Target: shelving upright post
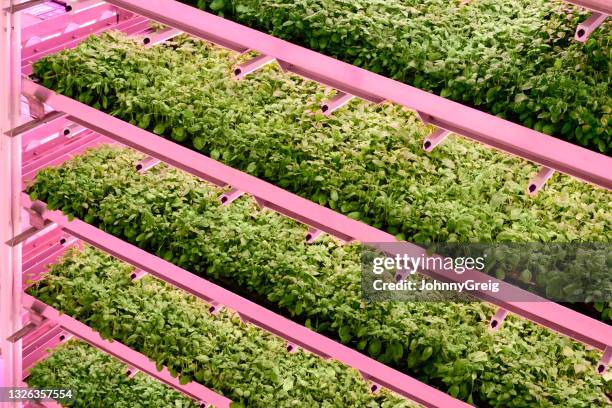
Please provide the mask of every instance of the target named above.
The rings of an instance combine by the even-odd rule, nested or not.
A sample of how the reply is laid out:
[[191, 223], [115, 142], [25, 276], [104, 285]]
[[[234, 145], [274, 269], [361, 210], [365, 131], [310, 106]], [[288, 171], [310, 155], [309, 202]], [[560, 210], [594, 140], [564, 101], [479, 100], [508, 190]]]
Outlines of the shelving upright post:
[[[1, 351], [0, 360], [0, 387], [14, 387], [22, 385], [22, 360], [21, 340], [12, 342], [7, 339], [21, 327], [21, 299], [22, 285], [21, 262], [21, 245], [11, 246], [8, 242], [21, 232], [21, 210], [20, 201], [21, 179], [21, 136], [12, 137], [9, 131], [19, 125], [20, 117], [20, 22], [19, 11], [15, 11], [15, 6], [22, 2], [18, 0], [0, 0], [1, 7], [0, 30], [0, 199], [0, 344]], [[0, 403], [0, 407], [19, 406], [20, 404]]]

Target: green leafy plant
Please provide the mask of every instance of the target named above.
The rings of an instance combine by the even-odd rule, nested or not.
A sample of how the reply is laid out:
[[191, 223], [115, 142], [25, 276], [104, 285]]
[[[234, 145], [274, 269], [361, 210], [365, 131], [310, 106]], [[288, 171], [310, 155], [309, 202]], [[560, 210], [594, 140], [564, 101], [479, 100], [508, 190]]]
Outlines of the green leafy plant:
[[82, 342], [72, 340], [64, 344], [56, 347], [47, 358], [35, 364], [30, 370], [26, 380], [29, 387], [71, 389], [74, 393], [74, 400], [61, 404], [66, 407], [83, 408], [105, 408], [109, 407], [122, 408], [174, 407], [179, 408], [196, 408], [200, 406], [189, 398], [141, 373], [134, 374], [130, 379], [126, 373], [128, 369], [126, 365], [106, 354]]
[[[523, 320], [509, 317], [496, 335], [488, 332], [486, 322], [494, 311], [482, 303], [400, 302], [365, 303], [361, 298], [361, 269], [359, 245], [340, 245], [326, 236], [310, 246], [303, 241], [307, 228], [271, 211], [259, 209], [252, 199], [243, 197], [226, 206], [220, 205], [218, 198], [222, 191], [180, 171], [160, 165], [142, 175], [134, 171], [134, 165], [143, 156], [132, 151], [104, 146], [77, 157], [59, 167], [42, 170], [28, 191], [31, 197], [43, 200], [51, 207], [80, 218], [182, 267], [250, 297], [317, 331], [332, 337], [385, 363], [439, 387], [464, 400], [485, 406], [523, 407], [555, 405], [585, 407], [605, 402], [605, 390], [609, 390], [610, 382], [595, 374], [594, 366], [598, 356], [577, 343]], [[67, 309], [67, 293], [81, 293], [82, 288], [68, 289], [68, 285], [42, 299]], [[103, 326], [95, 326], [105, 335], [112, 336], [113, 330], [122, 330], [111, 315]], [[113, 287], [96, 297], [121, 301]], [[88, 284], [93, 278], [90, 273], [82, 279]], [[87, 319], [89, 325], [100, 320]], [[75, 282], [75, 276], [66, 282]]]
[[485, 0], [464, 2], [441, 0], [416, 1], [412, 0], [322, 0], [304, 1], [282, 0], [183, 0], [188, 3], [369, 70], [477, 108], [534, 129], [607, 154], [612, 150], [610, 131], [612, 101], [610, 91], [610, 23], [604, 24], [583, 44], [573, 40], [576, 25], [586, 18], [588, 11], [565, 3], [545, 0], [515, 0], [507, 1]]
[[166, 45], [145, 49], [137, 42], [115, 33], [91, 39], [76, 48], [49, 56], [35, 65], [35, 72], [44, 85], [175, 141], [231, 166], [247, 172], [332, 209], [413, 242], [480, 242], [503, 241], [528, 242], [609, 242], [612, 235], [611, 193], [557, 174], [536, 198], [525, 195], [526, 182], [538, 171], [532, 165], [473, 143], [451, 138], [429, 155], [422, 151], [422, 140], [431, 129], [422, 126], [411, 111], [387, 104], [375, 105], [355, 101], [329, 118], [312, 113], [330, 93], [315, 83], [282, 73], [271, 65], [239, 82], [227, 79], [234, 65], [247, 57], [239, 57], [201, 42], [180, 38]]
[[[62, 311], [88, 324], [107, 339], [115, 339], [144, 354], [157, 363], [159, 370], [163, 365], [184, 384], [195, 380], [232, 399], [234, 407], [302, 407], [313, 406], [336, 407], [372, 407], [395, 408], [417, 406], [385, 390], [374, 395], [358, 372], [333, 360], [325, 360], [301, 349], [289, 354], [283, 340], [250, 324], [242, 322], [237, 314], [223, 309], [216, 315], [208, 313], [209, 305], [202, 301], [151, 277], [145, 277], [135, 282], [129, 278], [133, 268], [90, 247], [85, 247], [83, 251], [73, 249], [58, 263], [52, 266], [46, 279], [29, 290], [32, 294]], [[119, 385], [129, 384], [130, 380], [120, 377], [126, 370], [117, 370]], [[154, 406], [169, 406], [159, 402]]]

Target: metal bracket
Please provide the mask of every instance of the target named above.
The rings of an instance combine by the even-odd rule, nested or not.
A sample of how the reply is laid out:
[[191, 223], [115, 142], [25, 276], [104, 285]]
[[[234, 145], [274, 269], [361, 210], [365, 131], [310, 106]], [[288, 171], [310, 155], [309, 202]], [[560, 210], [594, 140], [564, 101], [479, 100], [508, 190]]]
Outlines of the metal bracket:
[[398, 270], [395, 275], [394, 277], [396, 282], [400, 282], [405, 280], [411, 273], [409, 271], [403, 270]]
[[267, 207], [267, 201], [264, 200], [258, 197], [255, 197], [255, 200], [260, 209], [268, 208]]
[[13, 5], [4, 9], [5, 12], [10, 13], [14, 13], [25, 10], [27, 9], [47, 2], [47, 0], [32, 0], [22, 3]]
[[597, 372], [600, 374], [604, 374], [608, 369], [608, 368], [612, 362], [612, 347], [608, 346], [607, 346], [602, 357], [599, 361], [597, 367]]
[[423, 150], [427, 152], [431, 152], [436, 146], [443, 142], [450, 133], [450, 131], [439, 127], [434, 123], [433, 123], [435, 119], [430, 115], [424, 113], [420, 111], [416, 111], [420, 119], [424, 124], [429, 125], [435, 126], [435, 131], [425, 138], [423, 144]]
[[307, 243], [312, 243], [316, 241], [323, 233], [324, 232], [320, 230], [315, 228], [309, 228], [309, 229], [305, 236], [305, 239]]
[[288, 353], [291, 354], [292, 354], [298, 351], [300, 347], [295, 344], [290, 342], [287, 342], [285, 347]]
[[[21, 125], [14, 128], [4, 133], [8, 136], [13, 137], [25, 134], [47, 124], [52, 121], [65, 116], [64, 112], [52, 111], [45, 114], [44, 111], [44, 105], [42, 108], [43, 115], [33, 120]], [[29, 108], [32, 110], [32, 107]]]
[[224, 308], [224, 306], [223, 305], [218, 303], [219, 302], [210, 302], [210, 305], [208, 310], [210, 314], [215, 315], [222, 311]]
[[369, 388], [371, 393], [376, 394], [382, 389], [382, 386], [379, 384], [373, 381], [369, 381], [370, 385]]
[[536, 194], [544, 185], [548, 179], [550, 179], [556, 170], [543, 166], [533, 178], [529, 182], [527, 190], [529, 195], [532, 196]]
[[44, 103], [37, 98], [36, 96], [25, 93], [23, 93], [28, 102], [29, 114], [32, 118], [37, 119], [42, 119], [45, 115], [45, 110]]
[[67, 125], [62, 131], [62, 135], [68, 137], [66, 138], [71, 138], [78, 134], [86, 129], [82, 126], [74, 123], [73, 124]]
[[29, 314], [29, 321], [27, 324], [7, 338], [8, 342], [14, 343], [21, 339], [33, 331], [46, 321], [46, 318], [39, 314], [34, 311], [29, 311], [28, 316]]
[[262, 54], [244, 63], [239, 65], [234, 69], [233, 74], [235, 79], [242, 79], [247, 75], [253, 72], [274, 61], [275, 61], [275, 58], [270, 56], [264, 55]]
[[126, 371], [126, 376], [131, 379], [132, 378], [139, 372], [140, 372], [140, 370], [132, 366], [128, 366], [127, 370]]
[[495, 331], [499, 330], [505, 319], [508, 314], [508, 311], [502, 308], [498, 308], [496, 312], [492, 317], [489, 324], [489, 328], [493, 331]]
[[341, 91], [337, 91], [336, 95], [332, 98], [325, 102], [321, 106], [321, 112], [326, 116], [328, 116], [335, 111], [345, 105], [356, 96]]
[[149, 156], [137, 163], [135, 167], [136, 171], [142, 174], [143, 173], [155, 166], [161, 162], [159, 159]]
[[148, 274], [147, 272], [141, 269], [136, 269], [130, 274], [130, 278], [132, 281], [136, 281], [142, 278]]
[[219, 199], [222, 205], [228, 205], [240, 197], [245, 193], [243, 190], [235, 189], [237, 188], [232, 188], [229, 192], [222, 194]]
[[54, 222], [45, 219], [40, 215], [44, 212], [44, 208], [40, 208], [34, 202], [31, 208], [25, 208], [29, 215], [31, 227], [24, 231], [19, 234], [12, 239], [6, 242], [7, 245], [14, 247], [25, 241], [29, 238], [37, 234], [42, 231], [57, 226]]
[[143, 38], [143, 43], [146, 47], [150, 47], [164, 42], [177, 36], [183, 33], [183, 31], [173, 28], [167, 28], [148, 35]]
[[576, 29], [575, 36], [575, 40], [585, 43], [588, 38], [590, 34], [594, 31], [607, 19], [608, 15], [603, 13], [597, 12], [593, 12], [584, 22], [579, 24]]
[[423, 150], [428, 153], [432, 151], [435, 147], [444, 141], [450, 133], [450, 131], [441, 128], [437, 128], [436, 130], [424, 139], [423, 146]]

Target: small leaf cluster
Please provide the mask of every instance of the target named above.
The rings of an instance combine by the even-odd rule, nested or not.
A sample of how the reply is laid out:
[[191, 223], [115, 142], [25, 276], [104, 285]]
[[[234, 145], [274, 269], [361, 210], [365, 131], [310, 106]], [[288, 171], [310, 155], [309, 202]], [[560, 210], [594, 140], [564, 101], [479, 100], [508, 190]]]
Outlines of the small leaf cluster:
[[142, 373], [138, 373], [129, 379], [127, 373], [128, 367], [114, 358], [80, 341], [71, 340], [53, 349], [47, 358], [35, 364], [30, 370], [26, 380], [28, 386], [48, 389], [53, 388], [72, 389], [74, 400], [62, 402], [62, 406], [74, 408], [144, 408], [157, 407], [194, 408], [200, 407], [194, 401], [169, 387]]

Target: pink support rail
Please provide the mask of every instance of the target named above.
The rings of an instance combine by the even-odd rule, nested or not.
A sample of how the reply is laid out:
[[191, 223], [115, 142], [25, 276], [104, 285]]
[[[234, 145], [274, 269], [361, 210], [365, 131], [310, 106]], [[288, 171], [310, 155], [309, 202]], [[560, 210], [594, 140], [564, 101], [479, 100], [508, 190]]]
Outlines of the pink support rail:
[[563, 0], [566, 2], [598, 12], [607, 14], [612, 16], [612, 1], [608, 0]]
[[198, 383], [193, 381], [184, 385], [179, 383], [179, 379], [171, 376], [167, 368], [157, 372], [155, 363], [142, 354], [133, 350], [117, 341], [109, 341], [104, 339], [96, 332], [86, 325], [67, 315], [61, 314], [55, 309], [27, 294], [23, 294], [23, 305], [26, 309], [34, 311], [49, 320], [55, 322], [64, 329], [79, 338], [145, 373], [172, 387], [199, 402], [208, 403], [220, 408], [229, 408], [231, 403], [229, 399], [220, 395]]
[[[370, 380], [427, 407], [468, 407], [469, 405], [415, 379], [391, 368], [288, 319], [189, 272], [175, 265], [77, 219], [69, 222], [61, 212], [44, 210], [43, 217], [58, 223], [62, 230], [134, 266], [214, 305], [222, 305], [237, 312], [243, 320], [250, 322], [290, 342], [323, 357], [333, 358], [361, 372], [365, 379]], [[31, 205], [28, 197], [23, 195], [24, 205]], [[76, 330], [69, 330], [79, 337], [80, 332]]]
[[103, 3], [97, 4], [74, 14], [66, 14], [58, 16], [52, 19], [37, 23], [25, 28], [24, 46], [21, 50], [22, 60], [21, 64], [23, 73], [28, 75], [32, 73], [32, 64], [43, 57], [61, 50], [74, 47], [84, 40], [90, 35], [112, 29], [120, 30], [128, 34], [143, 32], [149, 28], [149, 22], [146, 18], [135, 16], [131, 13]]
[[[99, 111], [79, 102], [58, 94], [29, 80], [23, 80], [22, 91], [35, 96], [56, 109], [68, 113], [71, 120], [108, 137], [219, 186], [231, 186], [235, 189], [249, 193], [267, 207], [316, 229], [327, 233], [347, 242], [353, 241], [387, 243], [396, 241], [394, 236], [358, 221], [353, 220], [332, 210], [314, 203], [257, 178], [225, 165], [189, 149]], [[510, 302], [504, 292], [494, 295], [484, 291], [475, 292], [475, 296], [528, 319], [599, 349], [603, 350], [612, 344], [612, 327], [574, 311], [502, 282], [503, 287], [515, 298], [525, 299], [525, 302]], [[488, 282], [492, 277], [476, 271], [469, 271], [470, 278], [474, 278], [479, 282]], [[434, 275], [461, 282], [469, 278], [467, 272], [462, 275], [450, 274]], [[423, 249], [415, 245], [405, 243], [409, 252], [422, 253]]]
[[[340, 91], [368, 100], [386, 100], [402, 105], [419, 112], [425, 121], [443, 129], [459, 134], [500, 150], [608, 189], [612, 189], [612, 158], [597, 153], [486, 113], [443, 98], [296, 45], [172, 0], [150, 0], [146, 2], [135, 0], [107, 0], [107, 2], [225, 47], [236, 50], [247, 49], [257, 50], [261, 54], [275, 58], [285, 69], [332, 87]], [[607, 0], [581, 0], [594, 6], [609, 9], [612, 3]]]

